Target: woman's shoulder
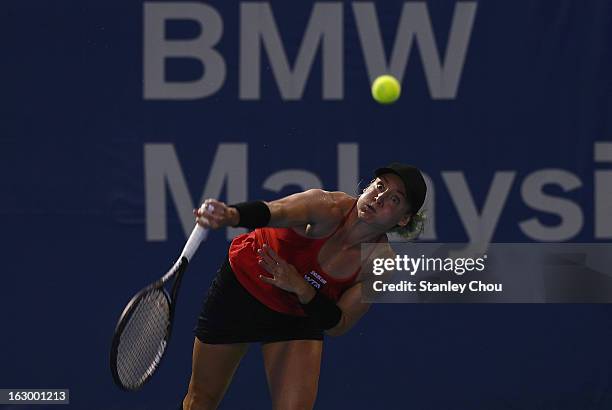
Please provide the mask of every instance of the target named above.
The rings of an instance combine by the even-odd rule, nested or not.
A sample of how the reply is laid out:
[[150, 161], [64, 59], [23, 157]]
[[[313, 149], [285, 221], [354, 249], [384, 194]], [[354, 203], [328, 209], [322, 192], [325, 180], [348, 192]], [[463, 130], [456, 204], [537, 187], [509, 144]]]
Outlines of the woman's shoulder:
[[312, 189], [305, 192], [310, 211], [312, 218], [311, 223], [325, 225], [330, 224], [334, 224], [343, 219], [346, 214], [348, 213], [357, 199], [341, 191], [327, 191], [320, 189]]
[[386, 234], [383, 234], [376, 243], [367, 244], [364, 250], [368, 255], [363, 261], [362, 268], [356, 281], [357, 283], [374, 279], [375, 277], [371, 274], [375, 260], [386, 259], [395, 259], [396, 254], [391, 245]]
[[357, 198], [354, 197], [344, 192], [340, 191], [323, 191], [326, 196], [330, 206], [329, 208], [336, 218], [342, 219], [352, 208]]

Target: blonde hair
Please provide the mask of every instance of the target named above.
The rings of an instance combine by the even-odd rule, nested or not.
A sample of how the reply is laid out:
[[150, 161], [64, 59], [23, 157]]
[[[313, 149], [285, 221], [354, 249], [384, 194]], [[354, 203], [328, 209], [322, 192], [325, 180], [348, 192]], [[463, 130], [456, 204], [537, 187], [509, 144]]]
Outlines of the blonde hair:
[[427, 220], [426, 210], [422, 209], [416, 213], [411, 215], [410, 221], [404, 226], [396, 226], [388, 231], [398, 235], [404, 239], [409, 240], [416, 240], [421, 234], [424, 230], [425, 224], [426, 218]]

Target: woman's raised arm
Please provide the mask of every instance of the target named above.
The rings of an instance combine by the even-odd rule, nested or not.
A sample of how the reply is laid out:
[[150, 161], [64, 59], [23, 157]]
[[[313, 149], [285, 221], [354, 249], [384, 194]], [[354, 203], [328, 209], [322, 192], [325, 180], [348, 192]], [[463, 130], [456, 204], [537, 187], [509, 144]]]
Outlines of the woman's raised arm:
[[[216, 229], [228, 226], [240, 226], [253, 227], [243, 221], [255, 218], [259, 226], [282, 227], [289, 227], [330, 222], [342, 215], [342, 211], [339, 207], [339, 200], [341, 196], [348, 196], [340, 192], [330, 192], [319, 189], [311, 189], [306, 191], [290, 195], [270, 202], [256, 201], [240, 204], [233, 206], [214, 199], [207, 199], [200, 208], [193, 211], [197, 222], [205, 228]], [[269, 210], [269, 218], [265, 224], [261, 223], [267, 216]]]

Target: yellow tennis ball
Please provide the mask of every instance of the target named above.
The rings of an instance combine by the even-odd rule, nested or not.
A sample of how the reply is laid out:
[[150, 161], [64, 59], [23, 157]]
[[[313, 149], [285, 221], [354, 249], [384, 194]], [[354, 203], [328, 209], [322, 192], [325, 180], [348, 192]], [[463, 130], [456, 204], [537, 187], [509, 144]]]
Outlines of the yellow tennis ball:
[[395, 102], [399, 98], [401, 90], [401, 86], [397, 79], [390, 75], [381, 75], [375, 79], [375, 80], [372, 84], [371, 90], [373, 98], [378, 102], [382, 104], [389, 104]]

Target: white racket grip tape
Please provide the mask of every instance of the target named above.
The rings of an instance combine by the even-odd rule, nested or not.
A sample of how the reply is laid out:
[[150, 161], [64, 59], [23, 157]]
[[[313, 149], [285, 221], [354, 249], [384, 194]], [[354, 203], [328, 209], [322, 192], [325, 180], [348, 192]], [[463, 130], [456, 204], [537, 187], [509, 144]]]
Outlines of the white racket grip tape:
[[205, 237], [208, 230], [204, 228], [198, 224], [196, 224], [181, 254], [181, 259], [184, 255], [190, 263], [193, 256], [197, 250], [200, 244]]

